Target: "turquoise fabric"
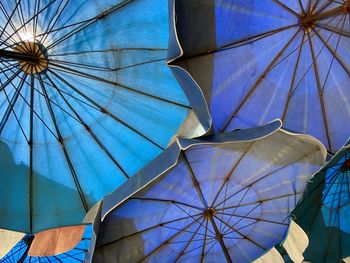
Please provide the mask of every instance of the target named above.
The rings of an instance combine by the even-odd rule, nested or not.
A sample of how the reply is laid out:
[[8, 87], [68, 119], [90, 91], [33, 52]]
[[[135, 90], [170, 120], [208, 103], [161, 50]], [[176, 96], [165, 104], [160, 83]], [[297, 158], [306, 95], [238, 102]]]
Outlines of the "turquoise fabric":
[[21, 69], [17, 60], [1, 58], [0, 83], [0, 227], [33, 234], [44, 229], [80, 223], [88, 209], [105, 195], [114, 190], [167, 147], [169, 141], [174, 136], [190, 110], [188, 102], [180, 86], [166, 65], [168, 34], [168, 0], [133, 0], [88, 1], [50, 0], [35, 1], [1, 1], [0, 22], [3, 28], [1, 32], [0, 49], [10, 51], [24, 40], [41, 44], [43, 53], [47, 53], [48, 66], [46, 70], [36, 74], [29, 75]]

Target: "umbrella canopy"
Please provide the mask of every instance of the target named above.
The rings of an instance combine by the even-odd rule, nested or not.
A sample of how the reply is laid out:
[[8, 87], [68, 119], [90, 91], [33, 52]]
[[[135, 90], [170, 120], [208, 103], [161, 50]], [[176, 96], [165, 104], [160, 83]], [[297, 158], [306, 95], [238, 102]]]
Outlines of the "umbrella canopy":
[[350, 217], [350, 159], [350, 148], [349, 150], [350, 141], [321, 169], [321, 171], [316, 174], [308, 185], [301, 201], [293, 213], [296, 217], [296, 222], [302, 227], [309, 237], [309, 245], [304, 254], [305, 261], [315, 262], [322, 257], [323, 262], [341, 262], [343, 258], [350, 257], [350, 227], [349, 223]]
[[109, 1], [63, 0], [13, 0], [0, 2], [0, 156], [0, 228], [29, 233], [35, 233], [44, 229], [79, 224], [88, 210], [106, 194], [113, 191], [143, 166], [164, 150], [190, 112], [189, 104], [181, 88], [166, 65], [168, 34], [168, 0], [113, 0]]
[[92, 235], [92, 229], [91, 225], [85, 228], [85, 231], [81, 240], [73, 249], [67, 252], [59, 254], [52, 256], [47, 256], [39, 257], [31, 256], [27, 253], [30, 251], [31, 245], [35, 240], [35, 235], [27, 235], [19, 242], [13, 248], [5, 257], [1, 259], [1, 262], [8, 263], [39, 262], [43, 263], [54, 262], [65, 262], [70, 263], [79, 262], [83, 262], [89, 246]]
[[203, 94], [208, 107], [208, 111], [198, 110], [205, 124], [208, 121], [210, 111], [215, 131], [230, 131], [237, 128], [254, 127], [278, 118], [282, 120], [286, 129], [313, 135], [324, 143], [329, 151], [334, 153], [345, 143], [350, 133], [350, 89], [350, 58], [349, 54], [350, 40], [349, 19], [350, 1], [301, 0], [297, 1], [277, 0], [196, 0], [192, 1], [182, 0], [173, 0], [172, 41], [170, 45], [169, 60], [181, 82], [190, 82], [190, 76], [196, 81], [188, 89], [188, 98], [196, 105], [200, 103], [198, 98]]
[[319, 168], [324, 160], [326, 151], [319, 141], [310, 136], [301, 136], [288, 133], [280, 129], [281, 122], [277, 121], [263, 127], [239, 131], [196, 140], [181, 139], [124, 184], [120, 191], [115, 192], [104, 199], [101, 214], [103, 219], [98, 232], [93, 262], [176, 262], [180, 261], [193, 262], [221, 262], [225, 259], [229, 262], [252, 262], [284, 239], [290, 222], [289, 214], [295, 206], [313, 172]]

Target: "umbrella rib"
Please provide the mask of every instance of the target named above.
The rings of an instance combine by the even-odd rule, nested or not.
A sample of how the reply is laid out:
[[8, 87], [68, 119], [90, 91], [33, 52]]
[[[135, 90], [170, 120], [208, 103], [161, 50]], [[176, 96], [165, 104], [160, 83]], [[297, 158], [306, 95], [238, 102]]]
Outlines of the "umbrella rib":
[[281, 7], [290, 13], [299, 18], [300, 18], [300, 15], [290, 8], [278, 0], [273, 0], [273, 2], [274, 2]]
[[72, 111], [79, 120], [82, 125], [99, 146], [108, 156], [118, 168], [127, 179], [131, 178], [128, 175], [125, 170], [114, 157], [111, 153], [104, 145], [93, 131], [85, 122], [82, 118], [77, 112], [70, 104], [61, 92], [55, 87], [57, 87], [56, 85], [48, 75], [46, 72], [45, 75], [52, 85], [57, 91], [71, 111]]
[[[275, 173], [276, 172], [280, 171], [289, 166], [293, 164], [302, 160], [310, 155], [311, 155], [319, 151], [318, 147], [316, 150], [306, 154], [302, 156], [296, 160], [293, 161], [274, 170], [266, 174], [257, 180], [249, 184], [238, 191], [231, 195], [230, 196], [227, 200], [233, 197], [244, 190], [245, 189], [252, 186], [253, 185], [262, 180]], [[223, 203], [223, 201], [219, 203], [214, 206], [217, 207]]]
[[57, 0], [53, 0], [50, 2], [36, 14], [33, 16], [22, 25], [15, 30], [14, 31], [10, 36], [0, 43], [0, 45], [7, 41], [10, 38], [20, 30], [37, 16], [44, 11]]
[[[174, 263], [177, 263], [180, 258], [184, 255], [185, 255], [185, 253], [190, 244], [191, 243], [198, 232], [201, 226], [201, 224], [199, 224], [198, 227], [193, 234], [189, 241], [177, 256], [174, 261]], [[203, 223], [204, 219], [204, 217], [202, 221], [201, 223]]]
[[151, 251], [140, 260], [137, 261], [140, 262], [144, 262], [147, 258], [160, 249], [164, 246], [165, 246], [172, 240], [184, 232], [181, 231], [186, 230], [193, 225], [197, 221], [194, 221], [190, 223], [182, 229], [167, 239], [154, 249]]
[[331, 32], [334, 33], [341, 35], [345, 37], [350, 38], [350, 33], [342, 31], [341, 31], [337, 28], [332, 27], [328, 25], [318, 24], [315, 25], [320, 28]]
[[350, 70], [345, 63], [338, 55], [336, 51], [336, 50], [333, 49], [322, 36], [318, 33], [316, 33], [316, 34], [320, 40], [324, 43], [324, 47], [325, 45], [329, 51], [338, 62], [346, 72], [349, 76], [350, 74]]
[[[207, 236], [208, 226], [208, 222], [210, 221], [206, 220], [206, 224], [204, 236], [203, 245], [201, 254], [201, 258], [200, 262], [203, 263], [205, 249], [206, 247]], [[204, 220], [204, 217], [203, 218]]]
[[224, 132], [227, 128], [231, 122], [234, 117], [235, 117], [258, 87], [265, 78], [266, 76], [270, 71], [270, 70], [273, 66], [284, 53], [299, 33], [300, 29], [292, 36], [292, 37], [282, 49], [274, 58], [268, 66], [251, 87], [247, 94], [246, 95], [238, 106], [231, 114], [223, 126], [220, 130], [220, 132]]
[[255, 142], [254, 140], [241, 155], [239, 159], [237, 161], [233, 166], [232, 168], [227, 174], [224, 178], [224, 182], [223, 183], [220, 187], [211, 205], [211, 207], [213, 207], [223, 188], [225, 184], [228, 184], [229, 180], [236, 169], [239, 165], [243, 159], [251, 149], [253, 146]]
[[[48, 126], [40, 116], [34, 109], [33, 107], [33, 110], [30, 104], [31, 103], [27, 101], [23, 95], [19, 92], [19, 96], [22, 98], [24, 102], [36, 116], [43, 124], [56, 139], [57, 139], [57, 137], [54, 133]], [[11, 84], [16, 91], [19, 89], [17, 88], [16, 87], [12, 82]], [[31, 87], [31, 84], [28, 85]], [[5, 76], [7, 77], [6, 73]], [[0, 62], [0, 63], [4, 64], [1, 62]], [[32, 89], [35, 90], [35, 88]], [[29, 144], [29, 141], [28, 142]]]
[[[251, 209], [244, 215], [247, 216], [250, 214], [260, 206], [261, 206], [262, 202], [257, 203], [252, 209]], [[234, 207], [234, 212], [232, 213], [230, 217], [227, 221], [227, 224], [229, 224], [233, 216], [235, 216], [236, 210], [237, 212], [238, 207], [236, 207], [235, 209]], [[245, 217], [240, 217], [240, 219], [232, 225], [233, 228], [241, 222], [244, 218]], [[223, 231], [223, 233], [225, 229], [224, 227]]]
[[[68, 115], [72, 118], [76, 120], [76, 121], [80, 123], [78, 119], [72, 115], [58, 104], [54, 101], [50, 99], [49, 99], [53, 105], [54, 103], [54, 105], [59, 108]], [[39, 90], [34, 87], [34, 90], [39, 94], [44, 97], [45, 97], [43, 93]], [[30, 84], [29, 82], [25, 80], [25, 83], [30, 86]], [[50, 84], [42, 80], [43, 82], [44, 83], [50, 86], [51, 86]], [[37, 75], [36, 74], [35, 77], [38, 81], [39, 79]], [[92, 107], [94, 107], [82, 101], [80, 102], [82, 102]], [[22, 81], [23, 77], [19, 76], [18, 76]], [[19, 69], [19, 73], [20, 72], [23, 70]], [[62, 92], [66, 94], [64, 91], [60, 90]], [[3, 126], [0, 123], [0, 127]], [[0, 134], [2, 129], [0, 128], [0, 132]], [[23, 74], [26, 76], [27, 76], [27, 74]], [[3, 88], [0, 88], [0, 92], [1, 90]], [[70, 96], [74, 98], [76, 97], [72, 96]], [[13, 70], [10, 71], [13, 73]], [[68, 94], [67, 94], [68, 96], [70, 95]], [[81, 100], [77, 99], [78, 100], [80, 101]]]
[[301, 10], [303, 14], [305, 14], [305, 10], [301, 1], [302, 0], [298, 0], [299, 5]]
[[202, 211], [205, 211], [205, 209], [195, 206], [181, 202], [173, 200], [169, 200], [156, 198], [152, 198], [138, 197], [131, 197], [130, 200], [144, 200], [149, 201], [164, 202], [174, 204], [176, 203], [177, 204], [189, 207]]
[[[90, 209], [89, 208], [87, 201], [85, 197], [79, 181], [75, 170], [72, 163], [65, 144], [64, 140], [62, 136], [56, 120], [56, 117], [51, 105], [50, 101], [48, 99], [48, 95], [43, 82], [39, 81], [41, 87], [43, 92], [45, 95], [46, 103], [58, 137], [58, 140], [69, 168], [75, 184], [76, 188], [78, 192], [83, 205], [86, 212]], [[40, 80], [41, 80], [41, 76], [39, 75]]]
[[[329, 178], [333, 176], [333, 177], [329, 183], [330, 185], [336, 180], [337, 174], [340, 171], [335, 171], [330, 175], [326, 176], [316, 185], [312, 186], [311, 190], [309, 191], [304, 192], [304, 194], [303, 198], [299, 204], [298, 204], [294, 210], [295, 212], [297, 209], [301, 209], [303, 208], [299, 208], [305, 203], [305, 200], [309, 200], [311, 199], [311, 195]], [[313, 202], [310, 202], [310, 206], [309, 204], [304, 210], [309, 212], [309, 208], [315, 204], [318, 198], [321, 206], [324, 199], [322, 195], [322, 191], [320, 194], [316, 192], [316, 196], [313, 198]], [[312, 218], [309, 225], [308, 224], [308, 229], [310, 229], [310, 228], [316, 219], [317, 215], [317, 210], [312, 217]], [[328, 193], [330, 189], [329, 187], [324, 195], [326, 197]]]
[[[54, 15], [51, 19], [46, 29], [42, 34], [36, 36], [41, 36], [40, 42], [42, 43], [46, 40], [48, 36], [48, 32], [53, 29], [53, 28], [56, 24], [59, 18], [62, 14], [67, 6], [70, 0], [67, 0], [62, 8], [59, 12], [54, 14]], [[58, 11], [62, 4], [64, 0], [62, 0], [59, 5], [57, 9], [57, 11]]]
[[[18, 117], [14, 109], [14, 105], [10, 100], [6, 91], [6, 89], [3, 89], [3, 91], [5, 95], [7, 101], [8, 101], [10, 109], [14, 116], [17, 122], [24, 137], [27, 143], [29, 143], [29, 141], [20, 122]], [[0, 83], [2, 87], [2, 82], [0, 78]], [[7, 118], [4, 124], [4, 126], [7, 121], [8, 117]], [[11, 81], [11, 85], [14, 86], [14, 85]], [[3, 128], [3, 126], [1, 131], [2, 133]], [[17, 100], [14, 101], [14, 102], [15, 103]], [[22, 83], [21, 85], [23, 85]], [[16, 90], [17, 92], [17, 89]]]
[[[180, 231], [182, 230], [177, 228], [166, 226], [161, 226], [161, 227], [173, 230], [177, 230]], [[184, 232], [192, 234], [196, 233], [195, 232], [187, 230], [186, 231], [182, 231]], [[189, 242], [187, 241], [179, 241], [175, 242], [171, 242], [174, 243], [178, 243]], [[205, 234], [197, 233], [198, 235], [202, 236], [206, 236]], [[211, 238], [215, 238], [215, 236], [208, 236]], [[203, 225], [199, 224], [199, 228], [200, 227]], [[201, 223], [203, 224], [204, 219]], [[198, 240], [202, 240], [204, 239], [200, 239]]]
[[[293, 90], [292, 93], [295, 92], [295, 91], [300, 85], [312, 67], [314, 65], [311, 63], [307, 70], [306, 70]], [[325, 46], [322, 46], [322, 47], [318, 53], [316, 57], [317, 58], [319, 57], [323, 50], [324, 50]], [[329, 41], [332, 36], [333, 33], [328, 37], [327, 41]], [[317, 31], [316, 30], [312, 32], [315, 32], [311, 38], [315, 36]], [[338, 24], [342, 21], [339, 21], [337, 25], [340, 25]], [[329, 22], [330, 23], [334, 18]]]
[[329, 130], [327, 113], [325, 108], [325, 104], [323, 95], [321, 83], [319, 74], [319, 70], [317, 60], [315, 53], [314, 46], [310, 37], [310, 33], [308, 31], [307, 33], [309, 40], [310, 49], [313, 62], [314, 71], [316, 80], [317, 88], [318, 89], [320, 105], [322, 110], [322, 114], [324, 122], [324, 126], [326, 134], [327, 141], [328, 143], [329, 149], [333, 148], [331, 143], [330, 134]]
[[[186, 211], [178, 205], [175, 203], [173, 204], [176, 206], [183, 212], [189, 216], [192, 217], [193, 220], [195, 220], [194, 216], [191, 215]], [[216, 234], [210, 230], [209, 231], [214, 235]], [[200, 223], [202, 226], [203, 227], [205, 226]], [[202, 214], [203, 216], [203, 211]]]
[[[5, 82], [6, 83], [1, 84], [0, 91], [1, 91], [7, 87], [5, 86], [8, 86], [13, 80], [14, 79], [19, 75], [20, 72], [21, 74], [22, 70], [20, 69], [19, 68], [17, 72], [16, 72], [8, 78]], [[7, 78], [6, 74], [4, 74], [5, 70], [1, 69], [1, 71]], [[0, 62], [4, 65], [2, 61]]]
[[[225, 223], [227, 222], [222, 222], [226, 225], [228, 226], [226, 227], [232, 228], [230, 229], [237, 233], [245, 239], [247, 240], [256, 246], [265, 251], [268, 249], [265, 248], [261, 245], [247, 236], [242, 233], [236, 229], [235, 229], [229, 225], [227, 224]], [[217, 218], [219, 221], [220, 219], [215, 216], [213, 217]]]
[[[339, 219], [339, 215], [340, 211], [337, 209], [338, 214], [334, 215], [334, 220], [331, 227], [328, 228], [328, 233], [329, 237], [326, 240], [326, 247], [328, 247], [329, 240], [333, 238], [332, 237], [334, 232], [334, 227], [337, 216], [338, 216]], [[329, 250], [325, 249], [324, 254], [324, 261], [325, 263], [328, 255], [328, 251]], [[331, 220], [332, 213], [329, 213], [328, 223], [329, 222], [331, 222], [332, 218]], [[340, 196], [339, 194], [338, 203], [338, 209], [340, 206]], [[333, 205], [336, 200], [335, 201], [335, 196], [334, 194], [332, 201], [332, 203]], [[341, 188], [342, 190], [342, 186], [344, 178], [344, 177], [342, 177], [342, 181]], [[340, 225], [337, 227], [340, 228]], [[338, 243], [341, 244], [341, 242]], [[341, 194], [341, 189], [340, 192]], [[340, 236], [339, 237], [340, 239]]]
[[[246, 188], [246, 190], [240, 199], [239, 203], [237, 205], [234, 209], [234, 210], [231, 215], [227, 222], [229, 222], [232, 218], [237, 210], [240, 206], [247, 194], [251, 188], [250, 186]], [[222, 229], [223, 233], [226, 227], [224, 226], [224, 228]], [[223, 208], [223, 211], [225, 211], [225, 205]], [[256, 206], [255, 208], [254, 207], [252, 211], [255, 210]], [[257, 206], [261, 205], [260, 204], [259, 202]]]
[[[223, 235], [220, 232], [215, 222], [214, 217], [217, 218], [215, 215], [211, 215], [210, 213], [209, 218], [216, 234], [216, 238], [219, 243], [222, 250], [225, 256], [226, 260], [228, 263], [232, 263], [232, 260], [229, 254], [229, 252], [225, 244], [223, 239]], [[224, 221], [223, 223], [226, 225], [226, 224]]]
[[[248, 216], [245, 215], [245, 216], [235, 214], [232, 216], [236, 217], [250, 219], [258, 221], [254, 223], [257, 223], [259, 221], [263, 221], [269, 223], [274, 224], [287, 225], [285, 226], [289, 225], [289, 224], [281, 222], [265, 219], [261, 218], [257, 218]], [[232, 215], [231, 213], [217, 212], [218, 214], [231, 215]]]
[[161, 58], [159, 59], [154, 59], [147, 61], [133, 64], [122, 67], [116, 68], [110, 68], [97, 66], [80, 63], [71, 62], [67, 61], [61, 60], [50, 59], [50, 62], [54, 62], [62, 65], [66, 65], [84, 69], [87, 69], [99, 71], [106, 71], [108, 72], [117, 71], [130, 68], [148, 64], [156, 62], [164, 61], [167, 59], [165, 58]]
[[[123, 239], [133, 237], [131, 236], [137, 235], [142, 233], [147, 232], [156, 228], [160, 227], [164, 227], [164, 225], [169, 224], [180, 221], [190, 219], [190, 218], [196, 221], [201, 217], [202, 217], [203, 213], [199, 213], [197, 214], [188, 216], [171, 220], [164, 222], [158, 224], [144, 229], [138, 231], [128, 235], [124, 236], [112, 241], [105, 243], [100, 246], [97, 246], [96, 249], [106, 246], [108, 246], [118, 242]], [[200, 216], [198, 219], [194, 219], [194, 217], [197, 217]]]
[[126, 0], [105, 11], [98, 15], [90, 19], [81, 22], [82, 24], [76, 29], [59, 38], [59, 39], [47, 46], [47, 50], [49, 50], [66, 40], [98, 21], [106, 17], [112, 13], [126, 6], [130, 3], [134, 1], [135, 0]]
[[113, 49], [99, 50], [89, 50], [76, 52], [62, 53], [54, 54], [50, 54], [49, 57], [62, 56], [73, 55], [77, 55], [93, 53], [97, 53], [114, 52], [133, 51], [167, 51], [167, 49], [163, 48], [114, 48], [116, 49], [111, 48]]
[[90, 79], [104, 83], [110, 84], [114, 86], [117, 86], [126, 90], [130, 91], [158, 100], [177, 106], [187, 109], [190, 109], [190, 107], [186, 105], [173, 101], [153, 95], [133, 88], [126, 86], [116, 82], [112, 81], [93, 75], [74, 69], [67, 67], [54, 63], [49, 63], [52, 65], [58, 68], [56, 69], [70, 74], [75, 75], [89, 79]]
[[202, 191], [200, 187], [199, 183], [196, 177], [188, 160], [185, 152], [182, 152], [181, 155], [182, 156], [185, 163], [188, 171], [192, 180], [194, 186], [201, 201], [203, 205], [203, 206], [207, 208], [208, 206]]
[[303, 48], [304, 45], [303, 45], [305, 37], [305, 34], [303, 34], [302, 40], [300, 45], [296, 63], [294, 69], [292, 78], [288, 94], [285, 106], [284, 107], [284, 108], [281, 120], [282, 120], [282, 123], [284, 123], [289, 106], [292, 95], [292, 92], [295, 82], [298, 69], [301, 55]]
[[47, 70], [52, 74], [58, 79], [65, 84], [74, 91], [91, 103], [96, 107], [103, 113], [107, 115], [119, 123], [123, 125], [140, 136], [148, 141], [157, 147], [162, 150], [166, 150], [162, 146], [157, 143], [150, 138], [140, 132], [113, 114], [105, 108], [104, 108], [85, 94], [76, 88], [62, 77], [53, 71], [49, 69]]
[[0, 40], [1, 38], [9, 23], [10, 23], [13, 16], [21, 1], [22, 0], [19, 0], [16, 4], [13, 10], [12, 11], [11, 15], [8, 17], [7, 11], [5, 15], [5, 13], [2, 9], [4, 8], [2, 4], [3, 3], [0, 3], [1, 5], [1, 9], [7, 19], [7, 20], [5, 24], [0, 33]]
[[[342, 35], [339, 35], [336, 45], [334, 53], [332, 53], [333, 56], [331, 60], [330, 66], [329, 66], [325, 80], [322, 86], [322, 92], [323, 92], [329, 77], [331, 69], [333, 65], [335, 57], [333, 54], [337, 54], [337, 53], [341, 38]], [[343, 16], [341, 20], [345, 20], [343, 21], [342, 30], [343, 32], [344, 28], [346, 20], [346, 16]], [[327, 49], [329, 50], [328, 47]], [[312, 30], [314, 30], [313, 28]]]
[[[251, 202], [242, 204], [239, 206], [248, 206], [260, 203], [274, 201], [274, 200], [288, 197], [301, 194], [304, 192], [298, 192], [294, 193], [294, 192], [292, 193], [283, 195], [269, 198], [264, 199], [255, 201], [256, 202]], [[229, 209], [237, 208], [237, 205], [233, 205], [233, 206], [226, 207], [226, 210]], [[222, 208], [218, 208], [215, 210], [219, 211], [223, 210]]]
[[[11, 19], [12, 19], [12, 15], [15, 13], [13, 12], [10, 17], [6, 10], [3, 4], [2, 3], [1, 1], [0, 3], [0, 8], [7, 20], [7, 21], [10, 25], [13, 30], [14, 31], [15, 31], [18, 38], [22, 41], [24, 41], [21, 38], [20, 34], [17, 31], [16, 33], [16, 29]], [[14, 7], [17, 8], [17, 7], [18, 6]]]

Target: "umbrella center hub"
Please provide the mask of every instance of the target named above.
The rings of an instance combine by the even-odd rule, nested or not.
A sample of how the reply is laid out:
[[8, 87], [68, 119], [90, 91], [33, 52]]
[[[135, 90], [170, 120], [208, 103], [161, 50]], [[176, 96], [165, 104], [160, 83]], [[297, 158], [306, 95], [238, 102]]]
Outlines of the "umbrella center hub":
[[16, 54], [12, 57], [18, 61], [22, 70], [28, 74], [33, 74], [40, 73], [46, 70], [48, 63], [48, 58], [46, 49], [41, 43], [35, 42], [26, 41], [18, 44], [13, 48], [13, 52]]
[[204, 216], [208, 218], [211, 217], [215, 216], [217, 213], [217, 211], [215, 209], [210, 207], [211, 208], [206, 208], [208, 209], [204, 212]]

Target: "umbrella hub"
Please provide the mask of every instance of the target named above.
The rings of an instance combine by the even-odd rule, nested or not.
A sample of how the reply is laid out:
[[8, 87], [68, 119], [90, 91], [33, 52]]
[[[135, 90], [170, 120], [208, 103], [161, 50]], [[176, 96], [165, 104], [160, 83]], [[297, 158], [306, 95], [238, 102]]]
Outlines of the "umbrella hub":
[[207, 218], [209, 218], [214, 216], [218, 213], [217, 212], [214, 208], [209, 207], [204, 213], [204, 217]]
[[300, 24], [304, 29], [306, 32], [310, 32], [316, 25], [318, 23], [323, 20], [331, 18], [340, 15], [349, 14], [350, 12], [350, 0], [346, 0], [342, 6], [335, 7], [335, 8], [324, 11], [318, 12], [318, 13], [313, 10], [309, 12], [300, 18]]
[[18, 60], [19, 63], [22, 70], [28, 74], [33, 74], [40, 73], [46, 70], [48, 63], [48, 58], [46, 48], [41, 44], [37, 42], [32, 42], [26, 41], [18, 44], [13, 48], [13, 52], [8, 52], [9, 57]]

